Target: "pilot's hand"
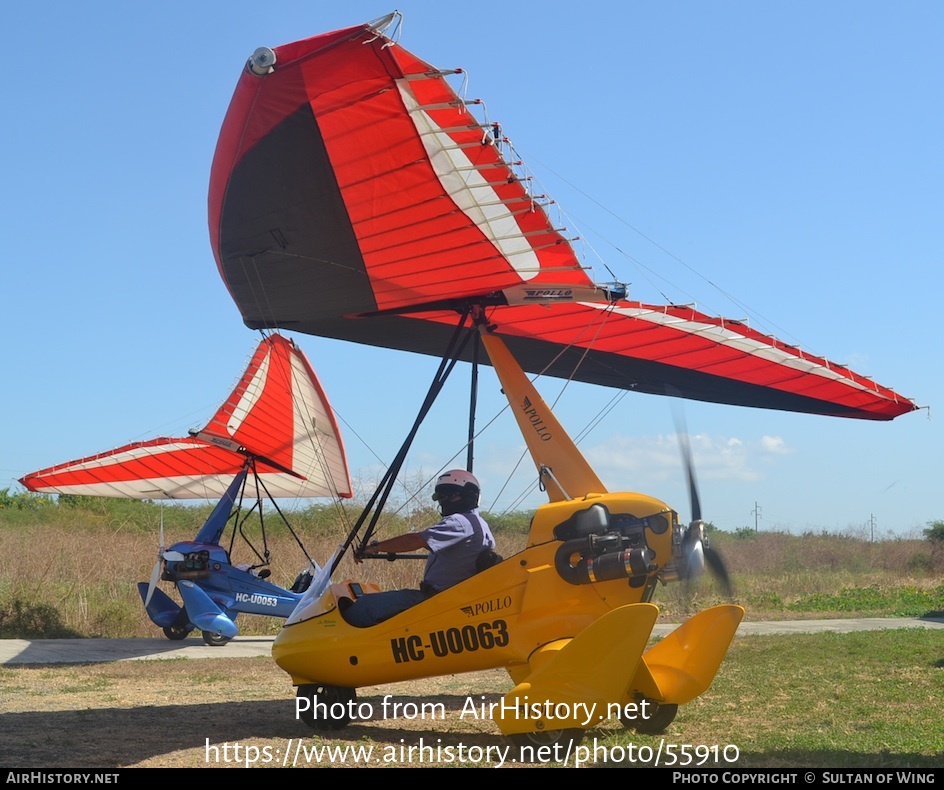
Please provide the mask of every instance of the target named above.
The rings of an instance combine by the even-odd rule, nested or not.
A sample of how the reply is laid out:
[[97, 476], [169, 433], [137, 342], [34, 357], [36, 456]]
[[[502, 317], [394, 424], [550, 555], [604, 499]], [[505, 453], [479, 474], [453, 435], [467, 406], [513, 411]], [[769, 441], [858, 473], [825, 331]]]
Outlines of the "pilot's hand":
[[362, 564], [363, 560], [364, 553], [375, 553], [376, 547], [380, 543], [377, 541], [373, 541], [366, 547], [366, 551], [358, 551], [354, 553], [354, 560], [355, 564]]

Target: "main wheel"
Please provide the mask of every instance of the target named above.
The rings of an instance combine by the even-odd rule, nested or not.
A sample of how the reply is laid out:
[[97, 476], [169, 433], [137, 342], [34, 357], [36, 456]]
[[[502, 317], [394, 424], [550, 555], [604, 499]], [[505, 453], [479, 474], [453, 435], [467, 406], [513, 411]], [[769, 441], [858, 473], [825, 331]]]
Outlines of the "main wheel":
[[[572, 755], [573, 749], [581, 743], [585, 730], [577, 728], [548, 730], [512, 734], [508, 736], [519, 752], [518, 758], [520, 762], [547, 762], [548, 757], [552, 757], [555, 761], [566, 762]], [[550, 746], [552, 751], [547, 751]], [[543, 747], [545, 751], [540, 752]]]
[[315, 731], [324, 732], [341, 730], [350, 722], [352, 706], [356, 701], [356, 692], [354, 688], [317, 684], [305, 684], [297, 688], [296, 716]]
[[184, 626], [174, 625], [173, 625], [162, 628], [163, 632], [166, 637], [171, 640], [176, 641], [185, 639], [190, 634], [190, 629]]
[[624, 727], [634, 730], [642, 734], [655, 735], [663, 733], [674, 720], [678, 711], [678, 704], [660, 704], [652, 700], [647, 700], [648, 718], [637, 717], [632, 719], [620, 715], [620, 720]]
[[203, 639], [207, 645], [214, 646], [222, 646], [228, 643], [231, 639], [223, 635], [203, 630], [202, 635]]

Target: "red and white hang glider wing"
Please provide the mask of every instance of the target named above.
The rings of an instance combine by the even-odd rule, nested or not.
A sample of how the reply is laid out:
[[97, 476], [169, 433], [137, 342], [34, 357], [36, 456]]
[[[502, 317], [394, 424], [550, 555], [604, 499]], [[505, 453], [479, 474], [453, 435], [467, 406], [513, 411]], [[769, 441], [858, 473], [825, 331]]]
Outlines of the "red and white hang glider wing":
[[479, 303], [524, 369], [615, 387], [722, 403], [885, 421], [917, 408], [911, 400], [822, 358], [812, 357], [738, 322], [711, 317], [687, 308], [615, 301], [594, 286], [567, 239], [556, 229], [513, 163], [505, 162], [499, 128], [484, 126], [449, 86], [445, 73], [424, 62], [381, 34], [390, 18], [255, 53], [242, 74], [222, 128], [212, 168], [209, 198], [209, 228], [218, 268], [247, 325], [254, 328], [282, 327], [312, 334], [440, 356], [456, 323], [456, 309]]
[[275, 334], [261, 341], [239, 383], [205, 428], [188, 438], [163, 438], [131, 444], [109, 452], [45, 469], [26, 476], [19, 481], [32, 492], [156, 499], [218, 498], [224, 494], [235, 476], [252, 457], [256, 471], [268, 494], [274, 497], [351, 497], [352, 490], [341, 436], [325, 394], [305, 355], [289, 340]]

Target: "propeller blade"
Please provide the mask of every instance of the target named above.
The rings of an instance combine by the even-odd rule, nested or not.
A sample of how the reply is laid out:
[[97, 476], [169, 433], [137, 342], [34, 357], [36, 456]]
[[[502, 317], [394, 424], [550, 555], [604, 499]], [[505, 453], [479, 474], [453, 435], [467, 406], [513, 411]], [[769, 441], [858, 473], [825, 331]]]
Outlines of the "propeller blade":
[[159, 534], [159, 547], [157, 560], [154, 566], [150, 577], [148, 590], [144, 602], [146, 608], [150, 602], [161, 575], [161, 563], [166, 558], [164, 550], [164, 531], [163, 508], [163, 503], [161, 503]]
[[[699, 578], [707, 568], [722, 586], [727, 597], [733, 597], [733, 587], [725, 565], [720, 555], [710, 547], [708, 535], [703, 519], [692, 451], [684, 413], [680, 406], [673, 403], [672, 410], [688, 487], [692, 518], [683, 542], [686, 581], [690, 583]], [[667, 394], [671, 396], [680, 397], [678, 391], [668, 387]]]
[[683, 411], [678, 405], [673, 403], [673, 413], [677, 436], [682, 457], [682, 461], [688, 486], [692, 521], [702, 521], [701, 507], [689, 435]]
[[160, 577], [161, 569], [161, 561], [159, 558], [154, 566], [151, 574], [147, 593], [144, 604], [146, 608], [150, 602]]
[[704, 558], [713, 575], [717, 578], [719, 582], [722, 586], [727, 597], [732, 598], [734, 594], [732, 584], [728, 573], [724, 563], [720, 555], [713, 549], [706, 545], [704, 552]]

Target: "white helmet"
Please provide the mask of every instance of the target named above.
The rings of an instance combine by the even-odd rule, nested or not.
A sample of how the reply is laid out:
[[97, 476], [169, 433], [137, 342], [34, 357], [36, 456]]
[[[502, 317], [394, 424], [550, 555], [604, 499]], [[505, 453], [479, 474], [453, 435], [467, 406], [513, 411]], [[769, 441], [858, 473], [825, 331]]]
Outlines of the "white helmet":
[[459, 469], [444, 472], [436, 481], [436, 489], [443, 485], [451, 485], [460, 487], [471, 486], [480, 492], [480, 486], [476, 477], [471, 473], [465, 470]]
[[465, 470], [457, 469], [448, 471], [439, 476], [436, 482], [435, 490], [432, 499], [446, 505], [447, 500], [451, 500], [457, 495], [461, 495], [461, 503], [454, 503], [449, 509], [454, 512], [477, 507], [480, 491], [480, 486], [476, 476]]

